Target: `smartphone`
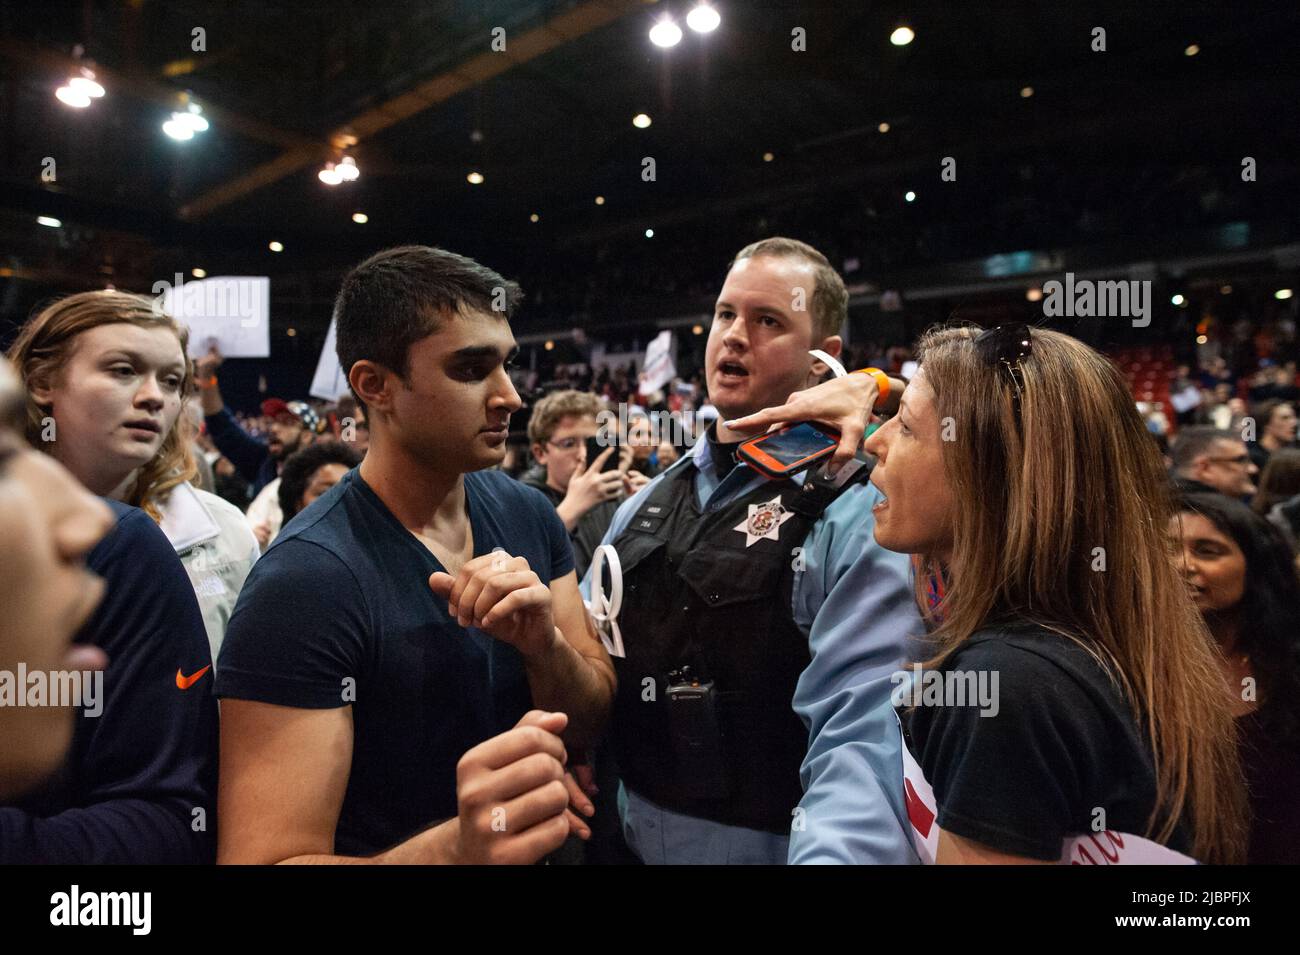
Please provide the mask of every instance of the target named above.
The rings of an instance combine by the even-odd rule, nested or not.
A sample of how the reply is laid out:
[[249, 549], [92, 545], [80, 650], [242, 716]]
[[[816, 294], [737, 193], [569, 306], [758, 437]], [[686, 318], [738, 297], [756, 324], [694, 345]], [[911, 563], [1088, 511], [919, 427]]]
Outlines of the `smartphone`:
[[611, 446], [609, 440], [614, 437], [613, 446], [615, 450], [606, 461], [602, 469], [603, 472], [617, 470], [619, 466], [620, 456], [618, 448], [619, 444], [616, 435], [608, 435], [603, 445], [600, 438], [595, 436], [586, 439], [586, 459], [589, 467], [601, 453]]
[[770, 478], [784, 478], [810, 467], [833, 453], [840, 441], [840, 435], [835, 431], [817, 423], [801, 422], [747, 441], [739, 445], [738, 454], [743, 460]]

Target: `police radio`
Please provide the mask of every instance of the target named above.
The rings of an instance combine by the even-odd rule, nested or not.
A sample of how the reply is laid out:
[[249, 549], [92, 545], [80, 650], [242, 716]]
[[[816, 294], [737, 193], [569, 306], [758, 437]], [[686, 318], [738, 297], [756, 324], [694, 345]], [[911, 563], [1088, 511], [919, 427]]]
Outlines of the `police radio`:
[[679, 778], [689, 796], [705, 799], [724, 799], [730, 795], [731, 786], [726, 769], [721, 728], [718, 716], [718, 694], [712, 681], [702, 681], [694, 675], [689, 665], [669, 672], [665, 695], [671, 739]]

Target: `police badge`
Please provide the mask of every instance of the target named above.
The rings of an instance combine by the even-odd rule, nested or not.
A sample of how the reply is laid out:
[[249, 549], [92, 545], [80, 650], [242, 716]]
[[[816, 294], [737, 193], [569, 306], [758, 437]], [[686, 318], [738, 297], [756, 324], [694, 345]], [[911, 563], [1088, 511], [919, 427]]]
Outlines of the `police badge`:
[[795, 515], [785, 509], [778, 494], [768, 502], [748, 505], [748, 518], [732, 530], [746, 534], [746, 548], [763, 539], [778, 540], [780, 527]]

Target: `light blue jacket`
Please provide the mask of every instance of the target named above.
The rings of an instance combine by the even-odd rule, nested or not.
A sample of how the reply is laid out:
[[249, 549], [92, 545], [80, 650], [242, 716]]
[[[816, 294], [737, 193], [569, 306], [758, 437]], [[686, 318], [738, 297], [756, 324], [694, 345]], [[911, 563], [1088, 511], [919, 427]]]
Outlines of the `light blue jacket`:
[[[908, 640], [924, 634], [910, 584], [910, 563], [906, 555], [886, 551], [874, 542], [872, 508], [882, 497], [873, 486], [861, 482], [843, 493], [812, 527], [798, 552], [792, 599], [793, 619], [809, 641], [812, 660], [799, 679], [792, 704], [809, 729], [809, 747], [800, 771], [805, 793], [792, 815], [791, 838], [721, 824], [668, 811], [629, 791], [622, 798], [625, 836], [645, 862], [724, 864], [730, 861], [810, 863], [916, 863], [908, 837], [902, 784], [901, 739], [890, 701], [892, 676], [902, 665]], [[703, 509], [715, 510], [753, 490], [767, 479], [743, 464], [719, 482], [712, 466], [709, 441], [702, 438], [676, 467], [695, 468], [695, 491]], [[611, 543], [620, 535], [662, 474], [620, 507], [602, 542]], [[618, 618], [624, 641], [636, 640], [636, 621]], [[585, 598], [590, 598], [591, 572], [580, 584]]]

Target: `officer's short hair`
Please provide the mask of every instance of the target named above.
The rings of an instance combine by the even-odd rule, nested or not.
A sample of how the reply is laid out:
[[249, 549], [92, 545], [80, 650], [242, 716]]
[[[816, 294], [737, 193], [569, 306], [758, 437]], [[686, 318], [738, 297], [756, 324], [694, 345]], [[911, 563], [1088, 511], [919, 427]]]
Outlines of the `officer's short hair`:
[[735, 255], [727, 270], [741, 260], [760, 256], [800, 258], [814, 265], [815, 280], [809, 305], [812, 319], [813, 344], [819, 344], [823, 339], [839, 334], [847, 319], [848, 293], [843, 279], [821, 252], [804, 242], [786, 237], [773, 237], [750, 244]]

